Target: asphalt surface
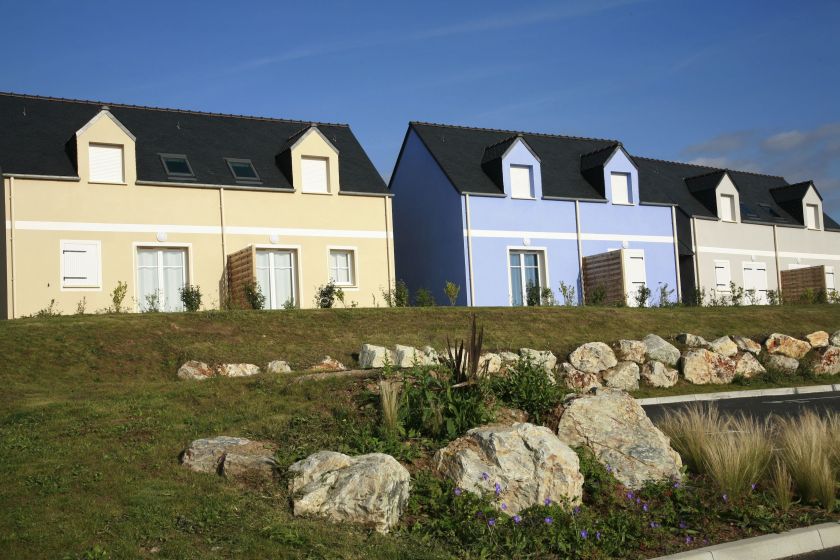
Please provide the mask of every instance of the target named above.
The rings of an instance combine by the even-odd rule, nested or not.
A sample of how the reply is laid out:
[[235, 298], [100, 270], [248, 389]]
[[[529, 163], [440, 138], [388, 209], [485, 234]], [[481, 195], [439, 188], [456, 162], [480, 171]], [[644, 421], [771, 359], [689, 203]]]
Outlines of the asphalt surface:
[[825, 550], [797, 556], [789, 557], [784, 560], [836, 560], [840, 559], [840, 547], [837, 547]]
[[[784, 416], [790, 416], [797, 415], [807, 409], [822, 412], [831, 411], [840, 412], [840, 392], [825, 392], [800, 395], [775, 396], [725, 399], [713, 401], [721, 412], [737, 415], [743, 413], [759, 418], [763, 418], [773, 414]], [[687, 402], [644, 406], [645, 411], [654, 422], [667, 411], [674, 411], [686, 406], [695, 406], [697, 402]], [[840, 554], [836, 558], [840, 559]]]

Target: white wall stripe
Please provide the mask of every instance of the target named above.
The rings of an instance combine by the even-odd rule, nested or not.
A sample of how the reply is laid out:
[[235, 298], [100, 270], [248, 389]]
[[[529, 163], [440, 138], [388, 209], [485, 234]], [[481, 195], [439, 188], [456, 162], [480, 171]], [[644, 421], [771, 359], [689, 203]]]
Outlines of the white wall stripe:
[[778, 256], [785, 258], [802, 258], [824, 260], [833, 260], [840, 261], [840, 254], [824, 254], [806, 253], [790, 252], [780, 251]]
[[[171, 224], [129, 224], [82, 222], [58, 222], [24, 221], [17, 220], [14, 229], [24, 231], [66, 231], [89, 232], [126, 233], [155, 233], [159, 232], [193, 234], [205, 234], [220, 235], [222, 231], [220, 226], [183, 225]], [[225, 233], [229, 235], [275, 235], [299, 237], [328, 237], [383, 239], [387, 236], [385, 231], [367, 230], [334, 230], [326, 229], [292, 228], [253, 227], [245, 226], [225, 226]], [[6, 228], [11, 230], [11, 221], [6, 220]]]
[[754, 255], [758, 256], [775, 257], [775, 251], [745, 249], [727, 248], [703, 246], [698, 246], [696, 250], [700, 253], [713, 253], [748, 256]]
[[[529, 231], [499, 230], [480, 230], [472, 229], [470, 234], [474, 237], [485, 238], [508, 238], [521, 239], [523, 238], [549, 240], [576, 240], [577, 236], [575, 232], [551, 232]], [[637, 235], [605, 234], [581, 233], [581, 239], [585, 241], [620, 241], [637, 242], [666, 243], [670, 244], [674, 242], [673, 236]], [[464, 229], [464, 235], [468, 234]]]

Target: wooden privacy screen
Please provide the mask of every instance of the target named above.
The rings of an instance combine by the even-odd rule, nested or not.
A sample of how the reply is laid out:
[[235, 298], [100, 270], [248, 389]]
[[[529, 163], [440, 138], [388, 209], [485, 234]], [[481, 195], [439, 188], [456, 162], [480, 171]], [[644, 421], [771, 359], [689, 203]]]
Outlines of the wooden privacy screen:
[[811, 295], [826, 294], [826, 282], [825, 267], [821, 265], [809, 267], [789, 270], [785, 270], [781, 272], [781, 285], [782, 297], [788, 302], [795, 302], [799, 300], [810, 290]]
[[227, 256], [227, 275], [230, 303], [233, 308], [249, 308], [250, 306], [245, 296], [244, 288], [250, 282], [256, 282], [255, 271], [255, 247], [251, 245]]
[[[617, 305], [626, 302], [626, 295], [624, 291], [625, 283], [623, 265], [623, 250], [617, 250], [590, 256], [583, 257], [583, 286], [586, 304], [599, 303], [605, 305]], [[593, 297], [602, 292], [604, 296], [603, 300], [599, 302], [594, 302]]]

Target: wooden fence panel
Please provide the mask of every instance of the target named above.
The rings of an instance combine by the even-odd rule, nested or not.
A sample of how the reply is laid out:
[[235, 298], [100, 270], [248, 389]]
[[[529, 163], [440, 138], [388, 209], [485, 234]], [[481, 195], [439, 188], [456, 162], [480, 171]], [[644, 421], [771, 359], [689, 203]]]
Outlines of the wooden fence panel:
[[245, 296], [244, 288], [250, 282], [256, 282], [255, 261], [255, 250], [253, 246], [249, 246], [227, 256], [227, 269], [228, 291], [230, 303], [233, 308], [249, 308], [250, 306]]
[[583, 258], [583, 285], [586, 304], [592, 304], [594, 295], [599, 292], [604, 294], [604, 299], [600, 303], [606, 305], [617, 305], [626, 301], [626, 295], [624, 291], [624, 278], [622, 258], [623, 253], [620, 249]]
[[826, 286], [825, 267], [821, 265], [817, 266], [781, 271], [781, 289], [784, 300], [790, 303], [794, 303], [799, 301], [808, 294], [815, 297], [826, 293]]

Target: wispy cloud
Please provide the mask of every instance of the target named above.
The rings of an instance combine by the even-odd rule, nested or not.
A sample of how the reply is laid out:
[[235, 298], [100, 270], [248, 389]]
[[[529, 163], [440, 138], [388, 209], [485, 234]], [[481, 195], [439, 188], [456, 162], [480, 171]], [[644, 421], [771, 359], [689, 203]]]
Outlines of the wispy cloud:
[[683, 155], [690, 156], [699, 154], [710, 155], [721, 155], [742, 149], [746, 146], [753, 136], [755, 132], [746, 130], [726, 133], [721, 134], [701, 143], [690, 146], [683, 150]]

